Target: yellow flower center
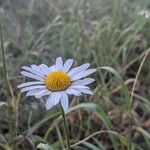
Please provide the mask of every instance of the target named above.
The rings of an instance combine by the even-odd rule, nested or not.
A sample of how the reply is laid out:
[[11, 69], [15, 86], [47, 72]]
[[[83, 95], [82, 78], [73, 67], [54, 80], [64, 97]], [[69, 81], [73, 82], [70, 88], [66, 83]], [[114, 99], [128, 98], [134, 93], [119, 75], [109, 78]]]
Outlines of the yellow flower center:
[[69, 76], [64, 72], [60, 71], [56, 71], [51, 73], [50, 73], [46, 76], [44, 81], [47, 88], [51, 91], [61, 91], [67, 89], [71, 84], [71, 80]]

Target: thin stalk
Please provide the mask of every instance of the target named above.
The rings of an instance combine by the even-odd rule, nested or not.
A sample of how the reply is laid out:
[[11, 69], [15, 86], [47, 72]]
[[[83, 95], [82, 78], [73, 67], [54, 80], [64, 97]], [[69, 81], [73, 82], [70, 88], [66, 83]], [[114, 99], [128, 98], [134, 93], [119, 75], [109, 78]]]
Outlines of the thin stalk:
[[128, 119], [129, 127], [128, 140], [129, 142], [128, 149], [131, 150], [132, 146], [131, 137], [131, 125], [132, 117], [131, 110], [129, 110], [129, 115]]
[[2, 25], [0, 23], [0, 32], [1, 46], [2, 54], [3, 68], [5, 81], [7, 90], [8, 104], [8, 112], [9, 126], [9, 134], [10, 132], [9, 137], [9, 144], [11, 148], [13, 145], [13, 134], [12, 123], [11, 108], [11, 102], [9, 98], [10, 91], [9, 88], [9, 84], [7, 74], [7, 72], [5, 60], [4, 48], [3, 41], [2, 29]]
[[69, 140], [68, 134], [67, 125], [65, 114], [65, 113], [60, 103], [62, 117], [63, 119], [64, 124], [65, 134], [67, 142], [67, 149], [70, 150], [71, 150]]
[[130, 100], [129, 113], [129, 150], [131, 150], [132, 147], [131, 142], [131, 128], [132, 114], [132, 103], [135, 89], [139, 75], [142, 69], [144, 63], [150, 51], [150, 47], [145, 54], [143, 59], [139, 67], [138, 71], [136, 75], [132, 89]]

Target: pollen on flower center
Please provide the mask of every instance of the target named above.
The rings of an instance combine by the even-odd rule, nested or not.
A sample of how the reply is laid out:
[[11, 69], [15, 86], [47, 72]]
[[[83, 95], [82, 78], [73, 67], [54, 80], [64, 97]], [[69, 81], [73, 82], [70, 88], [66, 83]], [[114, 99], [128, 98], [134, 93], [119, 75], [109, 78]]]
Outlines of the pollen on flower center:
[[56, 71], [51, 73], [50, 73], [46, 76], [44, 81], [47, 88], [51, 91], [61, 91], [67, 89], [71, 84], [71, 80], [69, 76], [64, 72], [60, 71]]

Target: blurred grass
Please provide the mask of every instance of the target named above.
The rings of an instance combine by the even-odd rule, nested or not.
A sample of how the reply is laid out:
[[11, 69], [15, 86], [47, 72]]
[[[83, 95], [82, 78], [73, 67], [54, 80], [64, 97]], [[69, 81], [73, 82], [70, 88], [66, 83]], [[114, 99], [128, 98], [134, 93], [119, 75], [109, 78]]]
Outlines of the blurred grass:
[[[61, 119], [58, 108], [54, 108], [50, 113], [46, 111], [44, 105], [44, 100], [38, 101], [33, 98], [25, 98], [24, 95], [20, 96], [19, 92], [15, 87], [25, 80], [19, 74], [22, 65], [27, 65], [44, 63], [48, 65], [52, 64], [57, 56], [62, 56], [64, 60], [71, 57], [75, 60], [75, 66], [88, 62], [94, 67], [98, 68], [102, 66], [110, 66], [120, 73], [131, 95], [133, 83], [142, 60], [150, 45], [150, 19], [139, 15], [140, 10], [147, 10], [150, 12], [150, 4], [149, 0], [121, 0], [64, 0], [62, 1], [58, 0], [54, 1], [50, 0], [29, 0], [23, 1], [12, 0], [14, 1], [0, 1], [0, 22], [3, 26], [3, 33], [6, 64], [12, 90], [11, 98], [14, 103], [12, 104], [13, 112], [12, 116], [14, 121], [13, 126], [17, 133], [14, 133], [14, 149], [28, 150], [33, 149], [40, 143], [48, 143], [52, 149], [61, 150], [65, 145], [63, 128], [60, 123]], [[86, 96], [80, 97], [70, 97], [70, 109], [67, 115], [67, 119], [69, 126], [70, 135], [70, 140], [73, 145], [79, 142], [79, 145], [73, 146], [73, 149], [86, 150], [96, 149], [109, 150], [126, 150], [128, 145], [128, 111], [126, 105], [126, 100], [123, 95], [121, 85], [115, 79], [111, 73], [98, 69], [97, 73], [93, 77], [97, 80], [93, 87], [94, 95], [90, 97]], [[143, 149], [150, 150], [150, 116], [150, 100], [150, 67], [149, 54], [143, 65], [135, 87], [135, 92], [133, 95], [132, 113], [133, 117], [131, 124], [132, 148], [134, 150]], [[8, 114], [6, 110], [7, 105], [0, 105], [0, 149], [8, 149]], [[8, 101], [5, 83], [4, 82], [2, 54], [0, 52], [0, 102], [6, 102]], [[97, 132], [99, 133], [92, 137], [84, 141], [85, 138]], [[105, 131], [100, 134], [98, 131]]]

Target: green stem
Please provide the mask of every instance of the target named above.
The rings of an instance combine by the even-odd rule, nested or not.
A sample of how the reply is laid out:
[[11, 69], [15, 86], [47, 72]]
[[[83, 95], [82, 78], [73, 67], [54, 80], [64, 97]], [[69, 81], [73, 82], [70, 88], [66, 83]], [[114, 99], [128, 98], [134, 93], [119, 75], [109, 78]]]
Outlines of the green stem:
[[143, 60], [142, 60], [137, 73], [136, 75], [132, 89], [130, 100], [129, 109], [129, 150], [133, 149], [132, 148], [131, 135], [131, 128], [132, 114], [132, 103], [135, 89], [138, 79], [139, 75], [141, 71], [145, 61], [150, 51], [150, 47], [145, 54]]
[[131, 111], [129, 109], [129, 119], [128, 117], [129, 121], [129, 135], [128, 139], [129, 141], [129, 145], [128, 149], [131, 150], [132, 146], [131, 141], [131, 127], [132, 115]]
[[11, 102], [9, 98], [9, 92], [10, 94], [9, 88], [9, 84], [7, 74], [7, 72], [5, 60], [4, 48], [3, 41], [2, 29], [2, 25], [0, 23], [0, 35], [1, 43], [2, 57], [3, 64], [4, 76], [7, 90], [8, 104], [8, 111], [9, 125], [9, 134], [10, 132], [9, 137], [9, 144], [12, 149], [13, 143], [13, 134], [12, 123], [12, 119], [11, 112], [12, 114], [11, 109]]
[[128, 148], [127, 146], [128, 150], [130, 150], [132, 149], [131, 134], [131, 129], [132, 125], [131, 127], [132, 119], [132, 105], [131, 98], [129, 99], [128, 110], [128, 126], [129, 124], [128, 131]]
[[64, 124], [65, 134], [67, 142], [67, 146], [68, 150], [71, 150], [69, 140], [67, 126], [67, 121], [66, 123], [65, 113], [63, 109], [61, 104], [60, 103], [61, 107], [61, 111]]

